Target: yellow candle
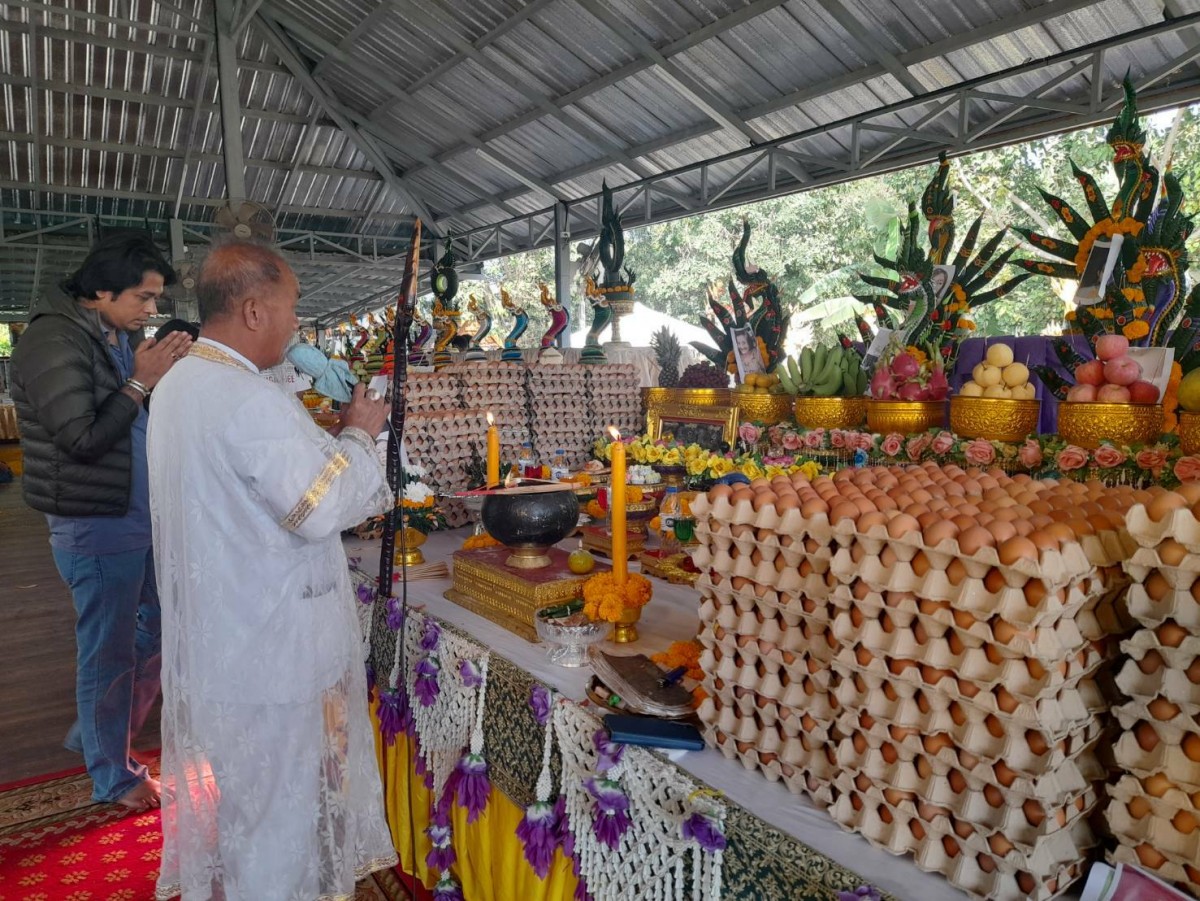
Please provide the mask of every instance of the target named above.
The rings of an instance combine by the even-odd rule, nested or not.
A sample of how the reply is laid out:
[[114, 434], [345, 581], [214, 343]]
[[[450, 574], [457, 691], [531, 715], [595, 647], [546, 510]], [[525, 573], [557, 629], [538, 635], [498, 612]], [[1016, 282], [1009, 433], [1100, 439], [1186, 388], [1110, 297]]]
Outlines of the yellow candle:
[[626, 449], [620, 438], [620, 434], [615, 427], [609, 427], [609, 433], [613, 440], [611, 460], [611, 483], [609, 499], [612, 521], [612, 560], [614, 577], [617, 585], [624, 585], [628, 571], [627, 550], [626, 498]]
[[493, 414], [489, 411], [487, 415], [488, 426], [487, 435], [486, 476], [487, 487], [494, 487], [500, 483], [500, 441], [498, 428], [494, 423]]

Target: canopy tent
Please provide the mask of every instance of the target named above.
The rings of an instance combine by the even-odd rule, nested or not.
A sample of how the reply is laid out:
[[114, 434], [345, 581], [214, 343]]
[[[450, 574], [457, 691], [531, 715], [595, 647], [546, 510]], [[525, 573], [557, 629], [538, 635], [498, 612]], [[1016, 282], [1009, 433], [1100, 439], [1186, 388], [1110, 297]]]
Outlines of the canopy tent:
[[[664, 327], [668, 328], [680, 342], [685, 350], [685, 358], [690, 352], [689, 344], [692, 340], [712, 344], [705, 329], [652, 309], [639, 302], [633, 304], [633, 312], [622, 317], [620, 321], [620, 328], [623, 339], [632, 345], [642, 347], [649, 346], [653, 333]], [[568, 346], [575, 348], [582, 348], [587, 340], [587, 325], [571, 333]], [[606, 336], [601, 336], [601, 341], [606, 340]]]
[[[420, 215], [431, 242], [450, 234], [466, 265], [534, 247], [566, 245], [596, 234], [601, 180], [615, 186], [627, 228], [930, 161], [940, 150], [961, 153], [1110, 119], [1120, 101], [1119, 80], [1129, 71], [1147, 111], [1200, 98], [1200, 0], [661, 0], [429, 0], [420, 4], [395, 0], [11, 0], [0, 7], [0, 77], [5, 115], [0, 146], [0, 318], [22, 319], [33, 299], [78, 261], [99, 229], [149, 226], [182, 264], [193, 266], [209, 241], [239, 226], [275, 239], [301, 271], [304, 318], [325, 319], [378, 305], [396, 289], [412, 215]], [[565, 251], [558, 272], [557, 297], [570, 294]]]

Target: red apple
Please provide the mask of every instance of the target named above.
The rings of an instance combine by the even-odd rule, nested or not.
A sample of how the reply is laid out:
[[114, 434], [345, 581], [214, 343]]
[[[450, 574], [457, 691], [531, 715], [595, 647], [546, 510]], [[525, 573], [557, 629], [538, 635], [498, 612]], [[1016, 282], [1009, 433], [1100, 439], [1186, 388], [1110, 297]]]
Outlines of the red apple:
[[1115, 334], [1102, 335], [1096, 342], [1096, 352], [1098, 359], [1105, 362], [1126, 355], [1129, 349], [1129, 340], [1123, 336]]
[[1069, 389], [1066, 400], [1070, 402], [1094, 402], [1096, 399], [1097, 390], [1095, 386], [1090, 384], [1079, 384]]
[[1154, 404], [1158, 403], [1160, 395], [1159, 389], [1153, 384], [1144, 380], [1136, 380], [1129, 386], [1130, 398], [1131, 402], [1137, 404]]
[[1093, 360], [1075, 367], [1075, 376], [1076, 380], [1079, 385], [1087, 385], [1098, 386], [1104, 383], [1104, 364], [1098, 360]]
[[1141, 377], [1142, 372], [1141, 365], [1126, 355], [1122, 355], [1103, 363], [1103, 376], [1108, 383], [1120, 386], [1128, 386]]
[[1129, 388], [1116, 384], [1107, 384], [1100, 387], [1097, 392], [1096, 401], [1103, 403], [1129, 403], [1131, 395]]

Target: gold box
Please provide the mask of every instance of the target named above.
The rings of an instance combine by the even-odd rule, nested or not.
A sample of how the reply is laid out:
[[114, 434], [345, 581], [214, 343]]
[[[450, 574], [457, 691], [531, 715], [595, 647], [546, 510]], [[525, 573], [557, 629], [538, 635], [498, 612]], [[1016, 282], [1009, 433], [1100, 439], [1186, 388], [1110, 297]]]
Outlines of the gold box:
[[[610, 558], [612, 553], [612, 537], [604, 526], [584, 526], [581, 530], [583, 547], [595, 554]], [[633, 559], [645, 549], [646, 533], [627, 531], [627, 559]]]

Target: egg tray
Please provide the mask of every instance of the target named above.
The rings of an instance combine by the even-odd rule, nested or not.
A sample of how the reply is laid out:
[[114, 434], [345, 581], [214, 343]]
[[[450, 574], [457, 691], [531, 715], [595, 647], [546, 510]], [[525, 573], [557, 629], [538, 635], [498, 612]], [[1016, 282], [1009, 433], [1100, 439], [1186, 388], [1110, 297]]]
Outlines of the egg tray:
[[1117, 686], [1125, 694], [1146, 704], [1159, 696], [1180, 706], [1186, 711], [1194, 715], [1200, 713], [1200, 685], [1189, 680], [1183, 668], [1173, 668], [1165, 664], [1153, 673], [1143, 673], [1137, 663], [1143, 658], [1140, 653], [1136, 658], [1126, 660], [1116, 679]]
[[1165, 597], [1158, 601], [1151, 599], [1143, 584], [1134, 583], [1129, 589], [1126, 599], [1129, 615], [1144, 627], [1153, 628], [1170, 619], [1194, 635], [1200, 635], [1200, 606], [1188, 591], [1169, 592]]
[[[1155, 797], [1147, 793], [1137, 778], [1130, 775], [1123, 775], [1116, 784], [1108, 787], [1109, 804], [1106, 811], [1111, 820], [1115, 808], [1122, 808], [1125, 817], [1122, 821], [1136, 823], [1140, 822], [1127, 808], [1129, 803], [1137, 799], [1147, 805], [1151, 814], [1170, 825], [1172, 819], [1182, 812], [1191, 815], [1200, 821], [1200, 809], [1189, 794], [1177, 787], [1171, 787], [1160, 797]], [[1200, 829], [1189, 833], [1181, 833], [1184, 837], [1200, 839]], [[1136, 830], [1128, 829], [1125, 834], [1136, 838]], [[1200, 851], [1192, 857], [1200, 858]]]
[[760, 734], [777, 734], [787, 739], [805, 736], [810, 743], [829, 744], [831, 723], [769, 701], [762, 708], [752, 703], [753, 712], [747, 713], [735, 706], [725, 703], [725, 699], [709, 695], [702, 703], [697, 715], [701, 721], [731, 736], [737, 741], [750, 742], [758, 746]]
[[1114, 756], [1117, 766], [1141, 780], [1160, 773], [1181, 789], [1189, 793], [1200, 791], [1200, 762], [1189, 759], [1179, 745], [1167, 744], [1160, 739], [1159, 743], [1149, 751], [1142, 749], [1133, 733], [1127, 731], [1118, 738], [1114, 747]]
[[754, 635], [740, 634], [714, 624], [700, 633], [701, 643], [726, 655], [737, 654], [743, 665], [764, 666], [767, 672], [776, 672], [782, 668], [792, 679], [829, 671], [829, 652], [836, 652], [837, 648], [827, 644], [830, 635], [827, 630], [813, 631], [805, 621], [785, 633], [783, 642], [779, 644]]
[[[914, 792], [930, 803], [954, 808], [954, 799], [962, 793], [978, 795], [983, 808], [977, 803], [975, 809], [958, 808], [961, 817], [971, 822], [990, 823], [994, 821], [983, 807], [990, 807], [984, 794], [990, 785], [1002, 794], [1010, 805], [1020, 806], [1027, 800], [1034, 800], [1046, 807], [1056, 809], [1068, 805], [1107, 775], [1091, 748], [1085, 749], [1049, 773], [1033, 778], [1016, 773], [1008, 785], [1002, 785], [992, 766], [981, 762], [970, 773], [949, 765], [942, 759], [925, 754], [914, 755], [913, 759], [907, 760], [900, 756], [903, 750], [891, 746], [897, 756], [889, 763], [883, 749], [866, 746], [861, 752], [855, 745], [855, 733], [844, 737], [837, 745], [835, 755], [838, 766], [846, 770], [863, 773], [878, 783], [902, 791]], [[930, 765], [923, 775], [917, 757]]]
[[[886, 798], [883, 787], [862, 775], [854, 776], [844, 771], [834, 779], [834, 792], [859, 797], [865, 809], [873, 805], [878, 814], [885, 808], [894, 821], [918, 821], [927, 835], [940, 840], [943, 836], [952, 838], [962, 851], [990, 856], [1012, 868], [1036, 874], [1054, 871], [1060, 865], [1082, 860], [1099, 841], [1088, 822], [1086, 805], [1081, 811], [1072, 806], [1069, 820], [1063, 810], [1064, 822], [1049, 832], [1025, 833], [1018, 837], [1028, 841], [1015, 840], [1002, 828], [992, 828], [959, 818], [942, 808], [931, 817], [920, 809], [919, 799], [903, 798], [893, 802]], [[1018, 818], [1028, 829], [1029, 823], [1022, 811], [1010, 808], [1018, 814]], [[993, 846], [1005, 849], [1001, 855]]]
[[[1054, 663], [1038, 678], [1032, 677], [1024, 658], [1004, 656], [999, 664], [990, 660], [984, 647], [966, 648], [955, 655], [945, 638], [930, 638], [922, 645], [911, 628], [895, 628], [888, 634], [878, 620], [864, 621], [860, 627], [855, 627], [849, 613], [835, 617], [831, 633], [847, 647], [860, 647], [874, 658], [866, 668], [870, 671], [891, 674], [909, 681], [927, 684], [918, 669], [925, 666], [938, 670], [953, 670], [952, 678], [972, 683], [981, 688], [989, 688], [999, 684], [1020, 700], [1033, 703], [1076, 686], [1079, 680], [1092, 673], [1107, 659], [1090, 644], [1068, 659]], [[881, 670], [873, 665], [879, 661], [910, 661], [918, 665], [906, 667], [901, 673], [892, 673], [885, 664]], [[1000, 651], [1000, 646], [988, 646]]]
[[[899, 563], [892, 567], [885, 567], [877, 557], [865, 557], [857, 562], [852, 560], [848, 551], [844, 549], [837, 551], [831, 563], [831, 571], [845, 584], [861, 578], [872, 590], [910, 592], [922, 598], [937, 601], [948, 601], [953, 606], [984, 618], [997, 616], [1019, 628], [1046, 626], [1062, 618], [1073, 617], [1087, 606], [1098, 604], [1104, 592], [1087, 590], [1086, 576], [1048, 590], [1037, 606], [1031, 606], [1026, 599], [1023, 587], [1030, 580], [1021, 576], [1021, 586], [1009, 586], [997, 592], [989, 591], [981, 578], [965, 578], [957, 585], [952, 584], [942, 570], [932, 570], [918, 577], [908, 563]], [[1060, 588], [1067, 588], [1068, 595], [1065, 603], [1054, 594]]]
[[1139, 660], [1151, 650], [1158, 652], [1168, 667], [1181, 670], [1187, 669], [1195, 658], [1200, 655], [1200, 635], [1192, 634], [1184, 636], [1178, 647], [1171, 647], [1163, 644], [1154, 629], [1144, 628], [1135, 632], [1121, 643], [1121, 650]]
[[785, 713], [789, 722], [797, 718], [801, 719], [800, 730], [813, 734], [819, 729], [829, 730], [839, 716], [839, 709], [828, 695], [815, 694], [812, 703], [803, 707], [790, 707], [753, 691], [718, 678], [701, 680], [715, 709], [729, 708], [746, 718], [761, 717], [764, 722], [773, 718], [778, 722]]
[[917, 817], [902, 819], [894, 814], [890, 823], [883, 820], [878, 810], [863, 803], [862, 810], [856, 810], [853, 803], [854, 793], [843, 793], [829, 810], [834, 819], [847, 830], [860, 833], [872, 844], [897, 856], [911, 855], [920, 869], [942, 875], [952, 884], [974, 898], [995, 901], [1047, 901], [1063, 891], [1082, 874], [1083, 861], [1076, 861], [1054, 868], [1052, 873], [1034, 874], [1014, 868], [990, 854], [982, 855], [993, 869], [988, 873], [979, 862], [979, 857], [960, 853], [955, 839], [953, 856], [948, 850], [946, 842], [941, 839], [917, 838], [909, 824], [915, 819], [920, 829], [926, 828]]
[[898, 628], [913, 628], [919, 622], [931, 637], [941, 638], [952, 632], [968, 647], [981, 647], [988, 644], [995, 645], [1006, 656], [1037, 660], [1043, 663], [1055, 663], [1080, 651], [1087, 643], [1074, 618], [1061, 618], [1050, 624], [1017, 630], [1006, 642], [1000, 641], [995, 635], [996, 624], [1001, 623], [1012, 629], [1017, 628], [998, 616], [986, 619], [972, 617], [973, 621], [967, 629], [961, 627], [955, 617], [957, 611], [942, 601], [932, 602], [939, 606], [931, 613], [921, 612], [922, 600], [910, 592], [885, 592], [869, 591], [861, 598], [854, 597], [851, 586], [841, 584], [830, 597], [830, 604], [842, 614], [855, 606], [871, 619], [886, 613]]
[[1133, 818], [1124, 804], [1110, 803], [1106, 812], [1106, 818], [1110, 829], [1122, 844], [1134, 846], [1146, 843], [1171, 860], [1190, 863], [1194, 866], [1200, 865], [1200, 829], [1185, 835], [1178, 831], [1169, 819], [1163, 819], [1150, 813], [1140, 819]]
[[801, 623], [806, 621], [815, 625], [822, 625], [829, 622], [830, 618], [826, 610], [823, 616], [814, 601], [811, 614], [805, 598], [801, 597], [801, 614], [786, 609], [755, 606], [750, 609], [742, 609], [738, 606], [718, 601], [715, 597], [702, 595], [699, 613], [700, 622], [739, 636], [751, 636], [790, 651], [802, 651], [807, 647], [802, 635], [796, 635]]
[[696, 588], [704, 595], [712, 598], [718, 603], [733, 606], [742, 611], [760, 610], [776, 610], [792, 613], [803, 620], [807, 619], [822, 626], [829, 625], [830, 618], [826, 600], [822, 596], [821, 577], [810, 576], [807, 583], [794, 592], [782, 592], [749, 581], [738, 589], [732, 589], [732, 578], [722, 577], [716, 582], [711, 571], [702, 569], [696, 581]]
[[[1139, 859], [1133, 846], [1121, 842], [1105, 856], [1112, 863], [1123, 863], [1145, 869], [1157, 878], [1170, 883], [1175, 883], [1194, 895], [1200, 896], [1200, 868], [1195, 860], [1173, 860], [1168, 854], [1166, 860], [1157, 869], [1149, 867]], [[1190, 865], [1195, 878], [1189, 877], [1185, 864]]]
[[1186, 553], [1179, 559], [1168, 562], [1160, 555], [1159, 548], [1140, 547], [1125, 560], [1124, 565], [1126, 570], [1136, 581], [1143, 582], [1151, 569], [1160, 569], [1174, 588], [1188, 588], [1200, 575], [1200, 554]]
[[745, 742], [740, 742], [710, 725], [705, 725], [702, 731], [707, 744], [719, 751], [727, 758], [738, 760], [746, 770], [762, 772], [771, 782], [783, 780], [793, 794], [806, 794], [822, 806], [828, 806], [832, 796], [829, 788], [835, 771], [835, 766], [824, 746], [810, 750], [804, 750], [799, 739], [790, 739], [790, 760], [785, 760], [780, 751], [764, 750]]
[[806, 560], [815, 571], [823, 573], [827, 571], [837, 545], [809, 544], [814, 539], [794, 539], [769, 533], [760, 537], [759, 531], [749, 527], [734, 527], [746, 530], [735, 536], [732, 531], [722, 528], [715, 531], [704, 527], [698, 521], [696, 529], [697, 538], [708, 553], [715, 567], [727, 566], [726, 557], [731, 561], [737, 556], [751, 557], [757, 550], [763, 561], [773, 563], [781, 556], [785, 567], [798, 567]]
[[[1158, 719], [1151, 714], [1148, 708], [1148, 702], [1139, 698], [1135, 698], [1113, 708], [1113, 713], [1123, 729], [1132, 730], [1141, 721], [1150, 722], [1161, 741], [1173, 746], [1180, 746], [1188, 735], [1195, 735], [1200, 740], [1200, 714], [1182, 708], [1175, 716], [1167, 720]], [[1196, 769], [1200, 772], [1200, 761], [1196, 761]]]
[[821, 600], [826, 600], [838, 583], [828, 571], [828, 566], [820, 567], [816, 564], [792, 566], [784, 564], [782, 569], [778, 568], [773, 561], [763, 560], [755, 564], [749, 555], [730, 556], [720, 551], [711, 556], [702, 544], [693, 551], [693, 562], [699, 569], [718, 574], [730, 580], [737, 578], [750, 580], [758, 586], [782, 592], [793, 593], [804, 590], [810, 590], [821, 595]]
[[1142, 548], [1155, 548], [1166, 539], [1172, 539], [1182, 544], [1193, 554], [1200, 554], [1200, 523], [1192, 512], [1189, 506], [1170, 511], [1157, 522], [1151, 519], [1145, 505], [1137, 503], [1126, 512], [1126, 525], [1130, 534]]
[[[875, 717], [865, 711], [843, 707], [835, 723], [843, 736], [862, 735], [866, 747], [878, 749], [890, 743], [900, 759], [912, 761], [919, 757], [938, 762], [944, 767], [975, 773], [985, 782], [991, 778], [988, 774], [997, 762], [1003, 762], [1010, 770], [1034, 780], [1054, 772], [1092, 747], [1104, 731], [1102, 721], [1096, 718], [1066, 738], [1052, 742], [1040, 735], [1049, 748], [1041, 754], [1035, 754], [1025, 733], [993, 736], [980, 721], [970, 719], [957, 724], [947, 715], [925, 725], [901, 725]], [[924, 741], [937, 735], [944, 735], [953, 743], [953, 747], [942, 747], [932, 754], [926, 749]], [[897, 739], [897, 732], [907, 732]]]
[[[976, 686], [982, 689], [973, 698], [963, 693], [957, 680], [951, 677], [941, 678], [933, 687], [922, 681], [918, 669], [910, 667], [898, 675], [890, 672], [882, 659], [877, 657], [866, 666], [859, 665], [852, 648], [843, 647], [835, 659], [833, 669], [845, 677], [860, 675], [869, 692], [884, 691], [884, 683], [888, 683], [898, 698], [911, 698], [921, 691], [934, 709], [945, 709], [953, 702], [980, 710], [1014, 729], [1040, 728], [1058, 736], [1073, 730], [1096, 714], [1108, 710], [1108, 705], [1094, 681], [1086, 678], [1050, 697], [1041, 698], [1033, 702], [1018, 699], [1013, 711], [1002, 710], [994, 690], [1000, 683]], [[860, 693], [852, 678], [844, 678], [837, 694], [844, 706], [853, 706], [853, 699], [848, 692]]]
[[721, 656], [716, 649], [706, 648], [701, 652], [700, 665], [705, 675], [705, 682], [716, 688], [718, 684], [738, 687], [784, 706], [797, 710], [809, 710], [814, 716], [831, 719], [837, 706], [834, 695], [821, 684], [828, 682], [828, 675], [822, 672], [816, 676], [802, 675], [793, 679], [785, 672], [764, 672], [760, 666], [742, 664], [736, 656]]
[[[832, 672], [828, 661], [814, 654], [804, 653], [793, 655], [792, 663], [785, 663], [779, 652], [761, 653], [757, 648], [723, 645], [702, 634], [701, 668], [707, 673], [711, 672], [715, 677], [751, 690], [756, 690], [760, 687], [768, 689], [771, 697], [787, 696], [790, 685], [811, 683], [821, 692], [829, 692]], [[782, 691], [775, 691], [775, 682], [780, 684]]]

